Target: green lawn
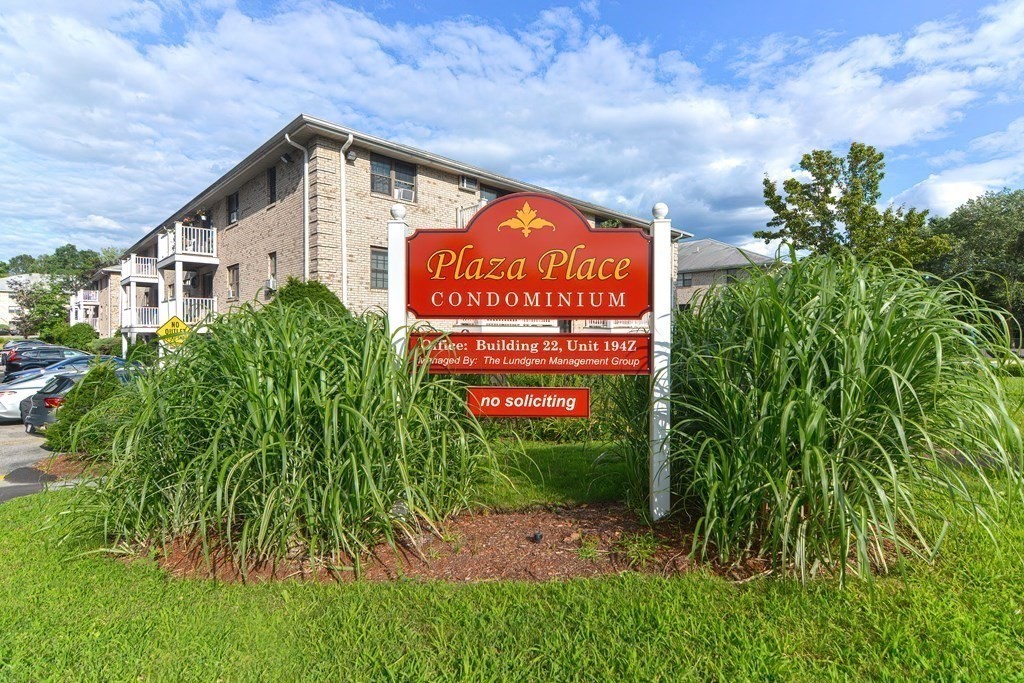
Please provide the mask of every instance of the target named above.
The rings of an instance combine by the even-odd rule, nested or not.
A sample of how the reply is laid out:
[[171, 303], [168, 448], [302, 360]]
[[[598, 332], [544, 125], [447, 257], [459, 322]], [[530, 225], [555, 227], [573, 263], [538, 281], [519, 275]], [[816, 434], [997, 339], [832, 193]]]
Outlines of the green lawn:
[[[47, 680], [426, 680], [431, 681], [676, 680], [1024, 680], [1024, 511], [1017, 509], [994, 529], [1003, 551], [994, 555], [984, 531], [967, 520], [950, 537], [938, 565], [915, 565], [906, 580], [884, 577], [872, 587], [854, 582], [844, 590], [820, 580], [804, 587], [791, 580], [766, 579], [738, 585], [701, 573], [667, 579], [635, 575], [547, 584], [501, 583], [458, 585], [436, 583], [227, 585], [206, 581], [172, 579], [150, 563], [125, 564], [109, 557], [82, 554], [97, 547], [97, 539], [80, 539], [72, 549], [55, 545], [57, 531], [43, 527], [66, 506], [68, 492], [53, 492], [16, 500], [0, 508], [0, 681]], [[517, 492], [498, 486], [488, 494], [491, 504], [511, 503], [515, 496], [537, 503], [610, 497], [615, 478], [589, 466], [599, 447], [584, 454], [573, 446], [530, 446], [536, 468], [518, 457]], [[585, 482], [559, 475], [560, 464], [591, 477]]]

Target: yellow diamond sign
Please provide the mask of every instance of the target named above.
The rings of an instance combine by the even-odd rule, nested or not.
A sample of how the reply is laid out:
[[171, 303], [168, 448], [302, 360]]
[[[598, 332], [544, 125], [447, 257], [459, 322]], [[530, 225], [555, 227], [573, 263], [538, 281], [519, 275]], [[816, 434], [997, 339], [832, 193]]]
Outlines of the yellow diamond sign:
[[177, 346], [183, 342], [191, 330], [179, 317], [173, 316], [168, 320], [158, 329], [156, 333], [159, 339], [166, 344], [172, 346]]

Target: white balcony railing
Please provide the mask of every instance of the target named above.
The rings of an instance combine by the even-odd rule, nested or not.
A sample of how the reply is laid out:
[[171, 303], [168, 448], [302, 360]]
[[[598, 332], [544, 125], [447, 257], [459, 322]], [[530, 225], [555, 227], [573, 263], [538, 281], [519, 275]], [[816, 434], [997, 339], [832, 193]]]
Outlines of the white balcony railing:
[[193, 256], [216, 257], [216, 229], [191, 226], [175, 223], [173, 228], [158, 236], [158, 258], [162, 259], [171, 256]]
[[138, 327], [158, 327], [158, 307], [135, 307], [134, 325]]
[[86, 302], [93, 303], [98, 302], [98, 294], [99, 294], [97, 290], [79, 290], [79, 297], [82, 302]]
[[94, 329], [98, 331], [99, 329], [99, 323], [98, 318], [86, 318], [82, 321], [88, 324]]
[[145, 257], [132, 254], [122, 262], [122, 280], [130, 277], [149, 278], [157, 278], [157, 273], [156, 265], [157, 259], [154, 257]]
[[188, 324], [193, 324], [198, 323], [216, 312], [216, 298], [182, 298], [181, 317], [184, 322]]

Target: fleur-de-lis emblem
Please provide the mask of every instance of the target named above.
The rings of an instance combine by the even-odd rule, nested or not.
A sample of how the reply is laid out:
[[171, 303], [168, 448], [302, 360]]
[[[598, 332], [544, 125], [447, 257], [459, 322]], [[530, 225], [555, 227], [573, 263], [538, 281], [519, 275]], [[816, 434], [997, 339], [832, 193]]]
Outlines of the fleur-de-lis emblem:
[[499, 232], [502, 227], [507, 227], [517, 230], [522, 230], [523, 237], [528, 237], [531, 231], [547, 227], [551, 227], [555, 231], [555, 225], [548, 221], [537, 217], [537, 213], [526, 201], [522, 209], [516, 209], [516, 217], [508, 219], [498, 225]]

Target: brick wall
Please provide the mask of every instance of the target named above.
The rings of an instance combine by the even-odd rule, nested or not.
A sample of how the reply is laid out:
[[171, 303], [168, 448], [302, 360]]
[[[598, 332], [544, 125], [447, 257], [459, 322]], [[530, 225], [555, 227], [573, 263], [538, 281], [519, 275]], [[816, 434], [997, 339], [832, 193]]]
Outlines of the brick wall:
[[[239, 219], [233, 223], [228, 222], [227, 197], [222, 197], [209, 211], [208, 216], [217, 230], [219, 267], [189, 267], [198, 272], [213, 270], [213, 296], [217, 299], [218, 311], [222, 312], [258, 297], [259, 302], [271, 299], [271, 294], [262, 290], [268, 275], [268, 255], [275, 251], [277, 256], [277, 280], [282, 286], [289, 277], [303, 278], [303, 196], [301, 154], [293, 154], [293, 163], [286, 164], [278, 158], [273, 159], [277, 177], [277, 201], [270, 204], [266, 173], [269, 163], [239, 190]], [[239, 264], [239, 291], [236, 299], [227, 299], [228, 267]], [[165, 272], [169, 289], [173, 286], [174, 271], [168, 268]]]

